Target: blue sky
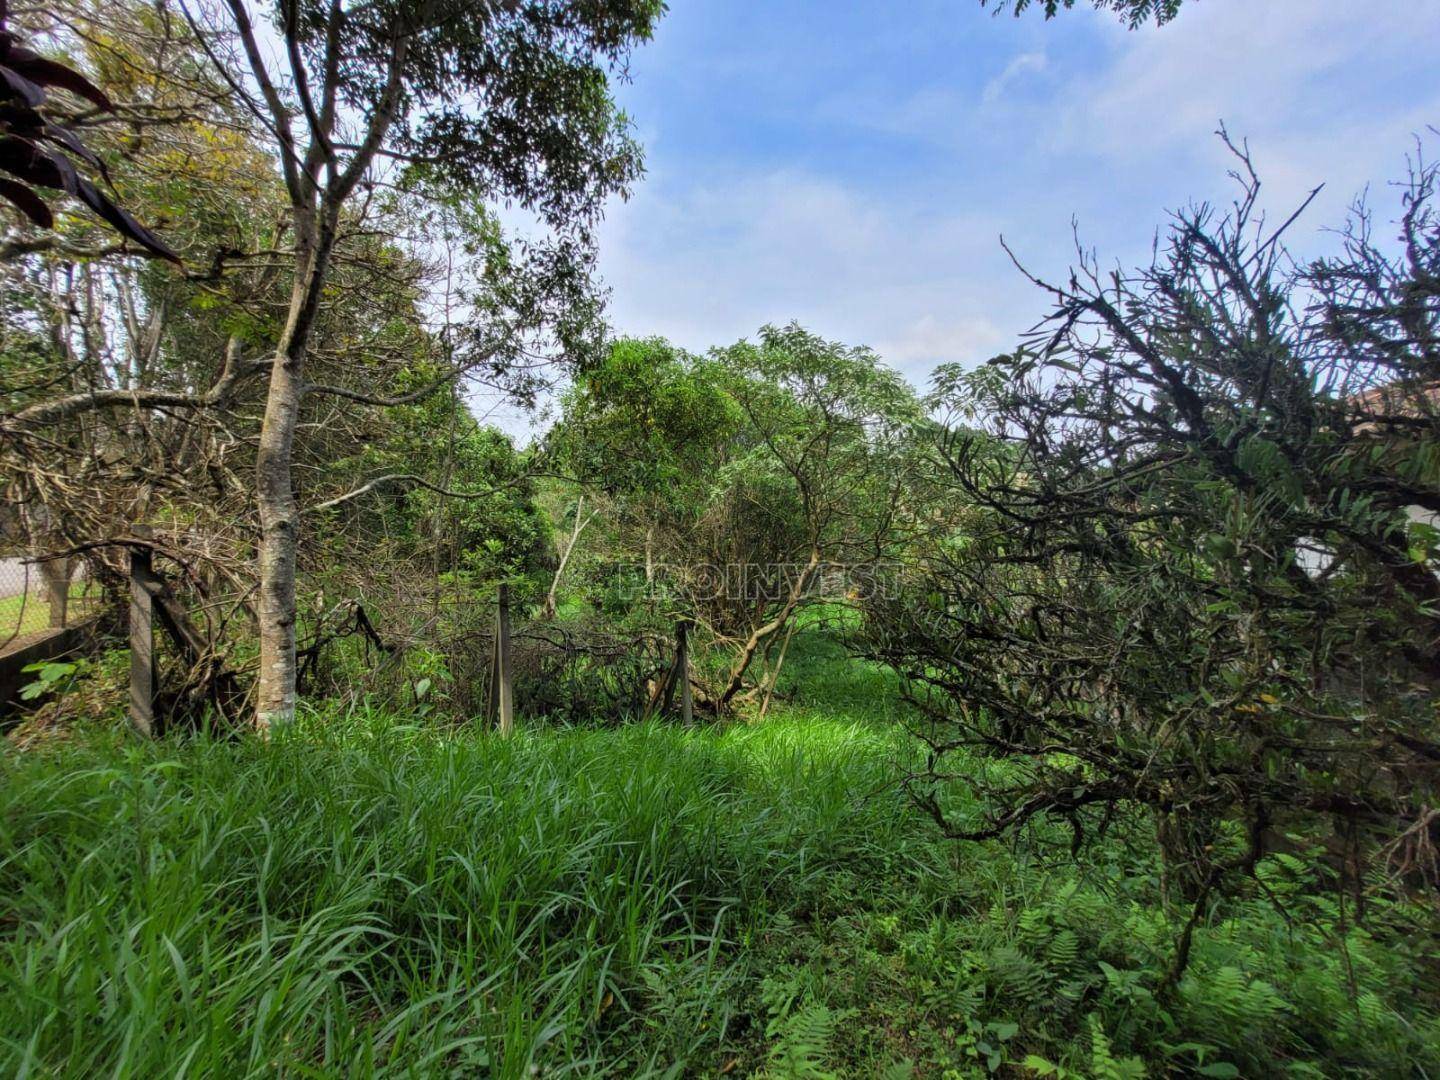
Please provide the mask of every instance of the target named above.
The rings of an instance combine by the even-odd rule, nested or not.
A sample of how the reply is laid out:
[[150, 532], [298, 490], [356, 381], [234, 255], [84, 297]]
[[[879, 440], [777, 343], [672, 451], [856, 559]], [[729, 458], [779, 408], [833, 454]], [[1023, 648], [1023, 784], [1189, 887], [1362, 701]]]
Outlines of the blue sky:
[[980, 362], [1007, 346], [1045, 311], [1044, 299], [1015, 272], [998, 245], [1001, 234], [1034, 269], [1057, 274], [1069, 263], [1071, 218], [1106, 261], [1139, 262], [1168, 209], [1194, 198], [1228, 197], [1227, 160], [1213, 133], [1222, 118], [1235, 135], [1248, 137], [1266, 181], [1266, 203], [1282, 217], [1318, 182], [1328, 188], [1296, 233], [1299, 248], [1318, 252], [1354, 195], [1375, 180], [1374, 202], [1388, 212], [1394, 204], [1383, 183], [1400, 175], [1415, 137], [1440, 118], [1440, 3], [1435, 0], [1190, 0], [1176, 23], [1129, 32], [1113, 16], [1079, 9], [1057, 19], [995, 17], [973, 0], [674, 0], [653, 41], [632, 59], [632, 82], [616, 91], [646, 146], [648, 173], [629, 202], [611, 206], [601, 236], [601, 270], [612, 291], [611, 319], [622, 334], [660, 334], [696, 351], [751, 335], [763, 324], [794, 319], [830, 338], [871, 345], [919, 385], [941, 361]]

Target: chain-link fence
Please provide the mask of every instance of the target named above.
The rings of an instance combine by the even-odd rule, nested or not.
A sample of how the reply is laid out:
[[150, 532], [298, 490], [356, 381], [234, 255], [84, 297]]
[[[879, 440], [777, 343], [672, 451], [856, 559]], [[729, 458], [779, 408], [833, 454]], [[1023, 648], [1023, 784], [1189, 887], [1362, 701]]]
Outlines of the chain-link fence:
[[99, 603], [99, 588], [90, 578], [83, 563], [77, 560], [55, 560], [44, 563], [29, 562], [24, 555], [0, 555], [0, 649], [4, 649], [52, 628], [70, 625], [90, 614]]

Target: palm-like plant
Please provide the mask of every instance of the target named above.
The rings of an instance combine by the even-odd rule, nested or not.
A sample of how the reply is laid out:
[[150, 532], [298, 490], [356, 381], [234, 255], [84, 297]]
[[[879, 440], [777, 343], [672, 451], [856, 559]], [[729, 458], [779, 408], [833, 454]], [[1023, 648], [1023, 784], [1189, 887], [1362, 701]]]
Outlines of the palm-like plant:
[[77, 160], [92, 168], [108, 184], [109, 180], [104, 163], [70, 127], [46, 115], [45, 109], [52, 87], [68, 91], [107, 113], [115, 110], [108, 97], [80, 73], [62, 63], [42, 56], [29, 48], [6, 26], [8, 13], [5, 0], [0, 0], [0, 172], [0, 195], [40, 228], [54, 228], [54, 214], [38, 188], [60, 189], [85, 204], [120, 234], [154, 254], [178, 263], [177, 254], [86, 177], [75, 164]]

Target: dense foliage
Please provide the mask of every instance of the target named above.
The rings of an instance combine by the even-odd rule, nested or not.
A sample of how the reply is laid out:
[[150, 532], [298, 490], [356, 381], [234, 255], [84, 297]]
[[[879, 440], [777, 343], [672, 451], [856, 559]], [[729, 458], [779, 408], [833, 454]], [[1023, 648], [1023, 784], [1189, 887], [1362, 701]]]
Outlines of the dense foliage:
[[[1018, 348], [977, 369], [942, 366], [924, 399], [875, 352], [790, 323], [696, 354], [660, 338], [613, 338], [593, 270], [601, 209], [640, 179], [640, 152], [610, 87], [664, 10], [659, 0], [276, 0], [64, 0], [14, 13], [0, 3], [0, 196], [11, 200], [0, 242], [0, 557], [27, 556], [62, 598], [77, 560], [104, 606], [81, 656], [40, 665], [0, 759], [0, 1061], [19, 1075], [535, 1075], [834, 1077], [1429, 1076], [1440, 1070], [1440, 790], [1440, 227], [1433, 165], [1412, 171], [1391, 237], [1359, 209], [1327, 259], [1297, 266], [1263, 214], [1248, 152], [1237, 149], [1238, 201], [1177, 213], [1147, 268], [1105, 273], [1085, 251], [1066, 282], [1039, 281], [1054, 311]], [[122, 621], [132, 554], [148, 553], [162, 610], [159, 741], [120, 734], [131, 666]], [[493, 407], [547, 403], [552, 424], [522, 446], [485, 421]], [[1174, 20], [1181, 0], [1093, 0], [1136, 26]], [[993, 9], [1055, 16], [1075, 0], [998, 0]], [[480, 730], [512, 690], [519, 730]], [[665, 720], [678, 683], [689, 730]]]
[[1148, 811], [1176, 894], [1194, 900], [1198, 920], [1213, 889], [1269, 890], [1258, 878], [1260, 860], [1271, 851], [1305, 852], [1361, 906], [1369, 892], [1434, 894], [1440, 883], [1435, 806], [1437, 643], [1440, 437], [1434, 400], [1440, 325], [1440, 228], [1430, 206], [1436, 173], [1425, 169], [1406, 187], [1398, 254], [1382, 254], [1362, 217], [1349, 234], [1345, 255], [1290, 272], [1281, 240], [1258, 216], [1253, 175], [1228, 213], [1201, 206], [1178, 215], [1155, 265], [1132, 276], [1100, 274], [1086, 261], [1066, 285], [1049, 286], [1057, 311], [1029, 345], [975, 373], [941, 376], [941, 402], [985, 418], [985, 433], [956, 428], [941, 444], [954, 492], [971, 509], [933, 537], [904, 594], [874, 607], [874, 650], [906, 672], [929, 715], [933, 771], [946, 776], [949, 751], [975, 747], [994, 759], [971, 780], [988, 797], [979, 813], [956, 814], [918, 785], [928, 809], [956, 836], [1006, 836], [1047, 815], [1067, 822], [1076, 847]]
[[[306, 324], [304, 382], [289, 399], [298, 433], [285, 451], [295, 578], [288, 629], [302, 664], [358, 603], [367, 609], [385, 639], [437, 645], [483, 621], [497, 579], [510, 576], [528, 599], [549, 562], [549, 524], [539, 516], [523, 456], [469, 412], [476, 394], [526, 403], [565, 365], [593, 350], [601, 332], [588, 231], [599, 200], [635, 178], [639, 153], [607, 92], [604, 73], [655, 12], [643, 3], [576, 18], [561, 5], [541, 5], [490, 24], [476, 8], [465, 19], [441, 18], [405, 60], [406, 94], [385, 164], [367, 173], [354, 149], [317, 150], [316, 181], [335, 185], [333, 232]], [[34, 36], [84, 74], [115, 110], [88, 118], [85, 139], [127, 208], [163, 229], [186, 263], [186, 275], [138, 257], [69, 202], [59, 201], [54, 231], [16, 222], [0, 247], [5, 318], [0, 338], [0, 425], [5, 505], [0, 530], [7, 553], [46, 556], [80, 553], [91, 577], [118, 590], [137, 521], [154, 526], [157, 564], [203, 618], [211, 655], [252, 682], [270, 603], [254, 587], [264, 532], [259, 494], [276, 350], [293, 335], [305, 229], [296, 223], [290, 162], [246, 87], [263, 96], [242, 53], [247, 31], [223, 5], [191, 11], [139, 1], [116, 5], [64, 4], [51, 13], [26, 13]], [[351, 58], [330, 70], [336, 100], [356, 105], [369, 90], [366, 58], [376, 32], [407, 5], [369, 5], [340, 17], [337, 49]], [[482, 72], [457, 69], [488, 34], [505, 47], [490, 57], [491, 105], [449, 133], [451, 156], [431, 161], [461, 80], [478, 93]], [[521, 199], [553, 227], [549, 238], [513, 241], [497, 225], [493, 199]], [[287, 10], [302, 70], [327, 14]], [[309, 657], [310, 690], [367, 674], [368, 666], [341, 665], [329, 679]], [[493, 157], [491, 166], [457, 156], [464, 148]], [[509, 94], [523, 98], [523, 116], [505, 106]], [[358, 115], [346, 108], [331, 141]]]
[[897, 495], [912, 464], [920, 405], [910, 387], [871, 350], [831, 342], [796, 325], [762, 328], [755, 341], [714, 349], [705, 357], [688, 356], [663, 341], [623, 341], [567, 395], [549, 442], [549, 454], [569, 480], [609, 500], [607, 555], [595, 563], [597, 593], [621, 587], [627, 609], [646, 599], [668, 615], [695, 619], [717, 651], [731, 654], [725, 669], [703, 691], [718, 710], [773, 679], [778, 666], [757, 682], [749, 679], [753, 661], [781, 644], [803, 606], [820, 597], [844, 593], [857, 575], [869, 579], [887, 559], [898, 556]]
[[270, 742], [195, 740], [142, 747], [107, 735], [0, 761], [0, 870], [9, 927], [1, 951], [0, 1060], [7, 1071], [72, 1075], [427, 1075], [554, 1076], [979, 1077], [990, 1075], [1414, 1076], [1440, 1068], [1435, 983], [1422, 945], [1381, 941], [1314, 889], [1298, 859], [1267, 863], [1265, 879], [1302, 916], [1288, 924], [1264, 898], [1236, 902], [1197, 932], [1191, 969], [1170, 1002], [1156, 999], [1170, 927], [1151, 857], [1115, 842], [1074, 867], [995, 843], [957, 850], [908, 809], [895, 780], [919, 761], [899, 728], [894, 680], [807, 630], [783, 686], [792, 703], [762, 724], [687, 731], [655, 723], [608, 731], [535, 731], [510, 739], [444, 736], [402, 714], [322, 714]]

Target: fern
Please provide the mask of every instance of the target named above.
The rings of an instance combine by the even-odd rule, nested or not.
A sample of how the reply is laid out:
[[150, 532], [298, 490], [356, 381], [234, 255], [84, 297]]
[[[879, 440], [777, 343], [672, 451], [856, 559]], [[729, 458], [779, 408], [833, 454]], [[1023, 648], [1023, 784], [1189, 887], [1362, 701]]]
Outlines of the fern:
[[913, 1080], [915, 1069], [914, 1063], [908, 1060], [890, 1063], [879, 1073], [878, 1080]]
[[1075, 968], [1079, 955], [1079, 939], [1073, 931], [1066, 929], [1059, 931], [1051, 938], [1046, 947], [1046, 956], [1052, 968], [1067, 973]]
[[761, 998], [771, 1019], [767, 1029], [767, 1035], [773, 1035], [780, 1025], [790, 1014], [795, 1004], [804, 994], [803, 973], [797, 969], [790, 970], [767, 977], [762, 981]]
[[991, 950], [985, 961], [986, 981], [991, 991], [998, 996], [1022, 1000], [1033, 1000], [1045, 993], [1051, 980], [1050, 973], [1039, 964], [1012, 946], [1004, 945]]
[[1117, 1058], [1110, 1040], [1104, 1031], [1098, 1016], [1092, 1014], [1090, 1018], [1091, 1040], [1091, 1075], [1097, 1080], [1144, 1080], [1146, 1073], [1143, 1063], [1136, 1057]]
[[1288, 1007], [1285, 1001], [1274, 987], [1261, 979], [1249, 979], [1239, 967], [1223, 966], [1193, 980], [1187, 980], [1186, 995], [1190, 1002], [1201, 1011], [1216, 1014], [1232, 1030], [1239, 1031], [1268, 1024]]
[[1360, 994], [1355, 1004], [1362, 1022], [1367, 1029], [1376, 1030], [1390, 1027], [1394, 1015], [1377, 994], [1367, 989]]
[[825, 1069], [824, 1065], [836, 1027], [855, 1013], [853, 1009], [834, 1011], [822, 1002], [808, 1002], [786, 1017], [772, 1021], [768, 1031], [776, 1040], [769, 1053], [767, 1066], [762, 1075], [769, 1080], [837, 1080], [836, 1074]]
[[1048, 911], [1045, 907], [1024, 909], [1016, 919], [1016, 933], [1018, 941], [1028, 949], [1036, 950], [1042, 947], [1050, 938], [1053, 932]]
[[835, 1074], [823, 1068], [837, 1025], [856, 1014], [854, 1009], [835, 1011], [822, 1002], [813, 1000], [805, 969], [795, 968], [766, 978], [762, 983], [761, 996], [770, 1016], [765, 1035], [773, 1040], [766, 1066], [760, 1075], [767, 1080], [836, 1080]]

